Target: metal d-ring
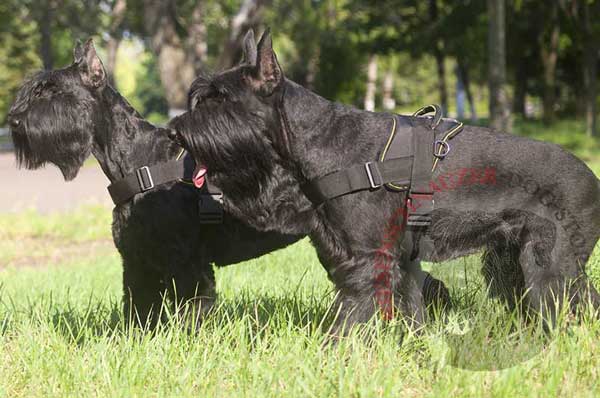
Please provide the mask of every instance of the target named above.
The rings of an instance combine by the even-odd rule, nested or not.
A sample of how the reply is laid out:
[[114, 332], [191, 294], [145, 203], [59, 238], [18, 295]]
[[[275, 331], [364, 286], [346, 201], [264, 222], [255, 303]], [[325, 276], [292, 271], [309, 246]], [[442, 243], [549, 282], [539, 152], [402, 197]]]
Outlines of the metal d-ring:
[[438, 158], [439, 159], [443, 159], [447, 156], [450, 151], [450, 144], [446, 141], [440, 140], [436, 140], [434, 143], [434, 156]]

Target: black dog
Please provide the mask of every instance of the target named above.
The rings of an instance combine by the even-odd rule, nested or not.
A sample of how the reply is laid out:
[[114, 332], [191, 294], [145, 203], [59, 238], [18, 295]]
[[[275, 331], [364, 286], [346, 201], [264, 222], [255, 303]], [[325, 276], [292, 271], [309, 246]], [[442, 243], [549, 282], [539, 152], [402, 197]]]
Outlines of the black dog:
[[[425, 130], [431, 123], [430, 119], [366, 112], [330, 102], [284, 78], [272, 46], [270, 35], [267, 31], [259, 42], [257, 52], [246, 57], [250, 62], [210, 77], [197, 78], [191, 89], [189, 99], [193, 109], [171, 121], [172, 138], [185, 146], [208, 171], [208, 178], [226, 194], [225, 209], [258, 229], [293, 234], [309, 234], [324, 265], [339, 291], [338, 300], [345, 321], [351, 324], [368, 320], [377, 310], [378, 273], [375, 267], [386, 225], [397, 209], [407, 209], [406, 194], [379, 187], [343, 195], [316, 205], [308, 197], [305, 187], [326, 175], [377, 160], [396, 120], [400, 136], [411, 128]], [[438, 262], [485, 250], [484, 274], [493, 292], [514, 305], [516, 294], [527, 308], [553, 318], [554, 300], [568, 299], [574, 310], [581, 304], [600, 305], [600, 296], [586, 278], [584, 267], [600, 235], [600, 183], [584, 163], [558, 146], [501, 133], [480, 127], [467, 126], [451, 141], [452, 151], [436, 167], [431, 181], [439, 181], [444, 175], [463, 175], [448, 189], [436, 189], [431, 224], [425, 232], [417, 228], [403, 231], [392, 245], [385, 248], [386, 256], [393, 259], [391, 278], [394, 307], [418, 323], [423, 318], [423, 300], [414, 271], [408, 266], [415, 242], [424, 232], [434, 242], [434, 250], [425, 259]], [[489, 172], [489, 184], [467, 184], [461, 170]]]
[[[196, 313], [203, 314], [212, 306], [215, 299], [215, 281], [211, 263], [222, 266], [247, 260], [285, 246], [297, 240], [300, 236], [284, 235], [277, 233], [260, 233], [225, 213], [222, 225], [200, 225], [198, 208], [199, 192], [195, 187], [176, 182], [171, 182], [137, 195], [126, 203], [116, 206], [113, 213], [113, 237], [123, 261], [124, 310], [126, 317], [132, 316], [134, 308], [141, 323], [152, 325], [157, 321], [156, 313], [160, 309], [163, 293], [168, 292], [175, 305], [187, 302], [197, 306]], [[40, 73], [22, 87], [12, 107], [8, 118], [19, 164], [32, 169], [51, 163], [59, 167], [67, 181], [73, 179], [90, 153], [96, 157], [107, 177], [114, 183], [143, 166], [149, 166], [176, 158], [182, 149], [167, 138], [166, 130], [155, 127], [143, 119], [107, 82], [105, 70], [89, 40], [82, 48], [79, 44], [74, 51], [75, 63], [63, 69]]]

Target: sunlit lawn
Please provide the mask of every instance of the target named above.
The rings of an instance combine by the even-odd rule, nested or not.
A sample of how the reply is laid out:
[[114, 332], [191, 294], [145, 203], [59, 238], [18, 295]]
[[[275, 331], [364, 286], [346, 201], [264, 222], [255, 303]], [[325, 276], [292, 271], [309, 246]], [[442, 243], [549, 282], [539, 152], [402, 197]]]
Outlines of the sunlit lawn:
[[[181, 320], [171, 317], [152, 334], [126, 328], [121, 313], [121, 265], [110, 239], [111, 210], [94, 206], [63, 215], [42, 216], [34, 212], [0, 216], [0, 396], [87, 396], [294, 397], [474, 396], [478, 397], [547, 396], [600, 396], [600, 322], [561, 319], [556, 328], [546, 333], [536, 322], [526, 322], [485, 297], [485, 287], [479, 274], [479, 259], [475, 257], [425, 267], [450, 286], [454, 307], [446, 321], [430, 321], [419, 335], [409, 332], [399, 319], [386, 325], [378, 320], [334, 344], [326, 338], [332, 318], [325, 316], [333, 299], [332, 288], [308, 241], [249, 262], [217, 270], [219, 299], [216, 311], [192, 334]], [[600, 280], [600, 246], [587, 267], [598, 287]], [[600, 164], [598, 156], [591, 150], [586, 159], [598, 173]], [[579, 143], [570, 149], [585, 157], [585, 150]]]

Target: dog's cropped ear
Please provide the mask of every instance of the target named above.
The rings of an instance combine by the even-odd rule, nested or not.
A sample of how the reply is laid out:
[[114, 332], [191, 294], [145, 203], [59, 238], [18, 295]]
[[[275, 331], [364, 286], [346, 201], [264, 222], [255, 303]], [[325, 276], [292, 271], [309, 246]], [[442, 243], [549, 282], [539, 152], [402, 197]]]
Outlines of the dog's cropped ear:
[[107, 75], [102, 63], [96, 52], [92, 39], [90, 37], [80, 50], [76, 49], [76, 60], [83, 83], [87, 86], [94, 88], [100, 88], [106, 85]]
[[272, 46], [272, 40], [269, 27], [267, 28], [263, 34], [258, 44], [257, 53], [256, 68], [255, 66], [254, 84], [258, 91], [265, 95], [269, 95], [283, 82], [283, 74]]
[[254, 33], [253, 29], [249, 29], [244, 38], [243, 43], [243, 51], [241, 63], [242, 64], [256, 65], [257, 54], [257, 50]]

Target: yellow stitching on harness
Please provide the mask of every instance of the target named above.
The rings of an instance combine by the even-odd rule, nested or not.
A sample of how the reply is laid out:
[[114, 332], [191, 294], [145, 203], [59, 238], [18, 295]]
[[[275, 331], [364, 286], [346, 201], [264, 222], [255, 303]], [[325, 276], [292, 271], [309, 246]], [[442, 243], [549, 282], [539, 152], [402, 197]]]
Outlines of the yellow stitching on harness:
[[[392, 143], [395, 136], [397, 123], [395, 116], [393, 119], [392, 118], [393, 122], [392, 130], [389, 137], [387, 142], [381, 155], [380, 160], [382, 162], [384, 161], [387, 153], [391, 144]], [[386, 186], [387, 187], [394, 190], [404, 190], [408, 189], [408, 186], [399, 186], [395, 185], [392, 183], [387, 183]]]
[[[392, 130], [380, 157], [380, 162], [384, 161], [390, 146], [395, 136], [397, 124], [395, 116], [393, 122]], [[465, 123], [459, 122], [457, 126], [447, 132], [441, 142], [446, 143], [462, 130]], [[437, 113], [437, 108], [432, 105], [428, 105], [417, 110], [412, 116], [422, 116], [432, 112]], [[401, 191], [407, 190], [410, 186], [399, 186], [392, 183], [387, 183], [386, 186], [391, 189]], [[432, 169], [432, 172], [434, 172], [440, 160], [439, 156], [442, 152], [443, 146], [440, 146], [435, 158]], [[427, 108], [431, 108], [433, 110], [422, 115], [418, 115]], [[437, 125], [441, 124], [442, 118]]]
[[[179, 181], [178, 182], [188, 185], [193, 186], [195, 186], [193, 182], [187, 181], [181, 178], [177, 180]], [[182, 158], [186, 151], [183, 147], [180, 152], [176, 158], [176, 161], [178, 161]]]
[[393, 118], [393, 124], [391, 133], [385, 146], [379, 161], [384, 161], [388, 150], [392, 142], [395, 135], [396, 129], [396, 118]]
[[[423, 117], [429, 114], [433, 113], [432, 120], [433, 121], [435, 121], [435, 119], [441, 111], [440, 107], [434, 104], [430, 104], [423, 107], [414, 112], [412, 116], [415, 117]], [[434, 130], [439, 126], [443, 119], [441, 116], [434, 126], [432, 123], [432, 129]], [[426, 113], [425, 110], [429, 110]]]

